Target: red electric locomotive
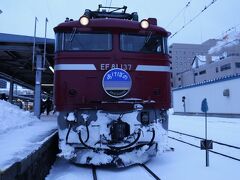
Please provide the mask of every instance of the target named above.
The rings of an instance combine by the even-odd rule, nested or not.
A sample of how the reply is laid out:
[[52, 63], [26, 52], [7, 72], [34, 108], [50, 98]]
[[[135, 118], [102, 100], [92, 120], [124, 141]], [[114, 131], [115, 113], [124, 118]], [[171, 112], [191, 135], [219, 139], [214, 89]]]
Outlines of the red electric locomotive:
[[167, 146], [166, 141], [167, 137], [168, 119], [167, 111], [170, 107], [171, 103], [170, 90], [170, 63], [167, 46], [167, 39], [170, 33], [162, 28], [157, 26], [157, 20], [154, 18], [145, 19], [139, 22], [137, 13], [126, 13], [126, 5], [122, 8], [106, 7], [99, 6], [97, 11], [86, 10], [83, 16], [77, 21], [66, 19], [66, 21], [54, 28], [56, 35], [55, 76], [55, 100], [56, 110], [59, 111], [58, 123], [59, 129], [59, 146], [61, 150], [60, 156], [70, 160], [75, 163], [80, 164], [90, 164], [95, 165], [110, 164], [114, 164], [119, 167], [126, 166], [137, 163], [144, 163], [159, 152], [164, 151]]

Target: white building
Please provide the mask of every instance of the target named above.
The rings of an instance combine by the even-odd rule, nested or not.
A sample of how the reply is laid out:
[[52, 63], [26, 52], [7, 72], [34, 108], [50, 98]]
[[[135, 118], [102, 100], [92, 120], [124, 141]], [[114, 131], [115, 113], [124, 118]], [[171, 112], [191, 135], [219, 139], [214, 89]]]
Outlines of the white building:
[[178, 87], [182, 86], [181, 81], [179, 81], [179, 76], [177, 76], [178, 74], [186, 71], [191, 69], [192, 67], [192, 63], [195, 56], [200, 55], [207, 55], [210, 48], [216, 45], [217, 41], [218, 40], [212, 39], [206, 41], [201, 44], [191, 44], [175, 43], [169, 46], [169, 53], [171, 57], [172, 65], [172, 87]]
[[[208, 114], [216, 116], [216, 115], [223, 116], [236, 117], [240, 117], [240, 74], [236, 75], [228, 76], [205, 82], [187, 86], [181, 88], [173, 89], [173, 102], [174, 112], [177, 114], [201, 114], [201, 103], [204, 98], [208, 98], [207, 99], [209, 109]], [[185, 96], [185, 102], [182, 101]]]
[[[192, 68], [181, 73], [177, 73], [176, 75], [178, 83], [178, 87], [184, 87], [188, 85], [194, 84], [207, 81], [210, 80], [214, 80], [214, 79], [223, 77], [231, 75], [240, 74], [240, 53], [233, 53], [227, 54], [226, 52], [226, 56], [196, 56], [193, 61]], [[239, 49], [240, 51], [240, 47], [239, 45]]]
[[173, 106], [175, 113], [196, 114], [201, 114], [201, 104], [204, 98], [207, 98], [209, 109], [208, 113], [212, 115], [231, 116], [240, 117], [240, 32], [234, 32], [226, 36], [221, 40], [217, 42], [215, 46], [211, 47], [205, 55], [203, 54], [196, 55], [193, 59], [190, 68], [185, 70], [181, 72], [176, 72], [174, 78], [175, 85], [173, 91]]

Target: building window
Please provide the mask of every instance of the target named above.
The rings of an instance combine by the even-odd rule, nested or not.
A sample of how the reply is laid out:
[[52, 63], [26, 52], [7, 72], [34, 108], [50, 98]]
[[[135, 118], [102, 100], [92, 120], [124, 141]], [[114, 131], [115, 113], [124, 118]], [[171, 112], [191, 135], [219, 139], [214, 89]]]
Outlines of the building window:
[[235, 64], [236, 68], [240, 68], [240, 62], [236, 62]]
[[216, 73], [220, 72], [219, 71], [218, 67], [216, 67]]
[[194, 72], [194, 76], [197, 76], [198, 75], [197, 71], [195, 74]]
[[199, 74], [200, 75], [206, 74], [206, 70], [202, 70], [204, 71], [200, 71]]
[[2, 79], [0, 79], [0, 88], [6, 89], [7, 87], [7, 81], [6, 81]]
[[231, 69], [231, 64], [229, 63], [227, 64], [226, 64], [220, 67], [220, 70], [223, 71], [230, 69]]
[[181, 81], [181, 77], [179, 77], [178, 80]]

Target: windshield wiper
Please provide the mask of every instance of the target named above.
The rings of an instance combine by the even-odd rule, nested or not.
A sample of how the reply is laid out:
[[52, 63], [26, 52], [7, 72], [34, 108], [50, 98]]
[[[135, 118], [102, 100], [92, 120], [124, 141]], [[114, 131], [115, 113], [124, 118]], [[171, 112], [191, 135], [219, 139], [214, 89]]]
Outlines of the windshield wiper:
[[149, 31], [148, 35], [146, 37], [144, 42], [145, 42], [146, 45], [149, 41], [152, 35], [152, 31]]
[[73, 39], [76, 33], [77, 28], [73, 28], [73, 30], [69, 38], [70, 39], [66, 39], [67, 42], [72, 42]]

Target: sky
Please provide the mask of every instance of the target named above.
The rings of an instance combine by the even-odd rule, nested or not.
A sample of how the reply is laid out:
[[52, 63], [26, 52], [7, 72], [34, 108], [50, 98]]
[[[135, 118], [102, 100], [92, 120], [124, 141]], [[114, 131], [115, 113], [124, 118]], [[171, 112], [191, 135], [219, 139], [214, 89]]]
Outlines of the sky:
[[[64, 21], [66, 17], [76, 20], [83, 14], [85, 9], [97, 10], [98, 4], [119, 7], [125, 5], [128, 7], [127, 12], [138, 12], [140, 20], [144, 18], [153, 17], [157, 18], [159, 27], [161, 26], [173, 34], [179, 30], [183, 25], [187, 23], [213, 1], [213, 0], [150, 0], [87, 0], [38, 0], [0, 0], [0, 9], [2, 12], [0, 15], [0, 33], [16, 34], [33, 36], [34, 32], [34, 21], [36, 16], [38, 18], [37, 29], [37, 36], [44, 37], [45, 22], [45, 18], [48, 17], [48, 23], [47, 38], [54, 38], [53, 28], [58, 24]], [[240, 9], [240, 0], [217, 0], [212, 5], [193, 21], [172, 38], [169, 39], [169, 43], [190, 43], [199, 44], [211, 38], [221, 38], [229, 28], [231, 29], [240, 31], [240, 21], [238, 13]], [[188, 2], [190, 2], [189, 6], [185, 8]]]

